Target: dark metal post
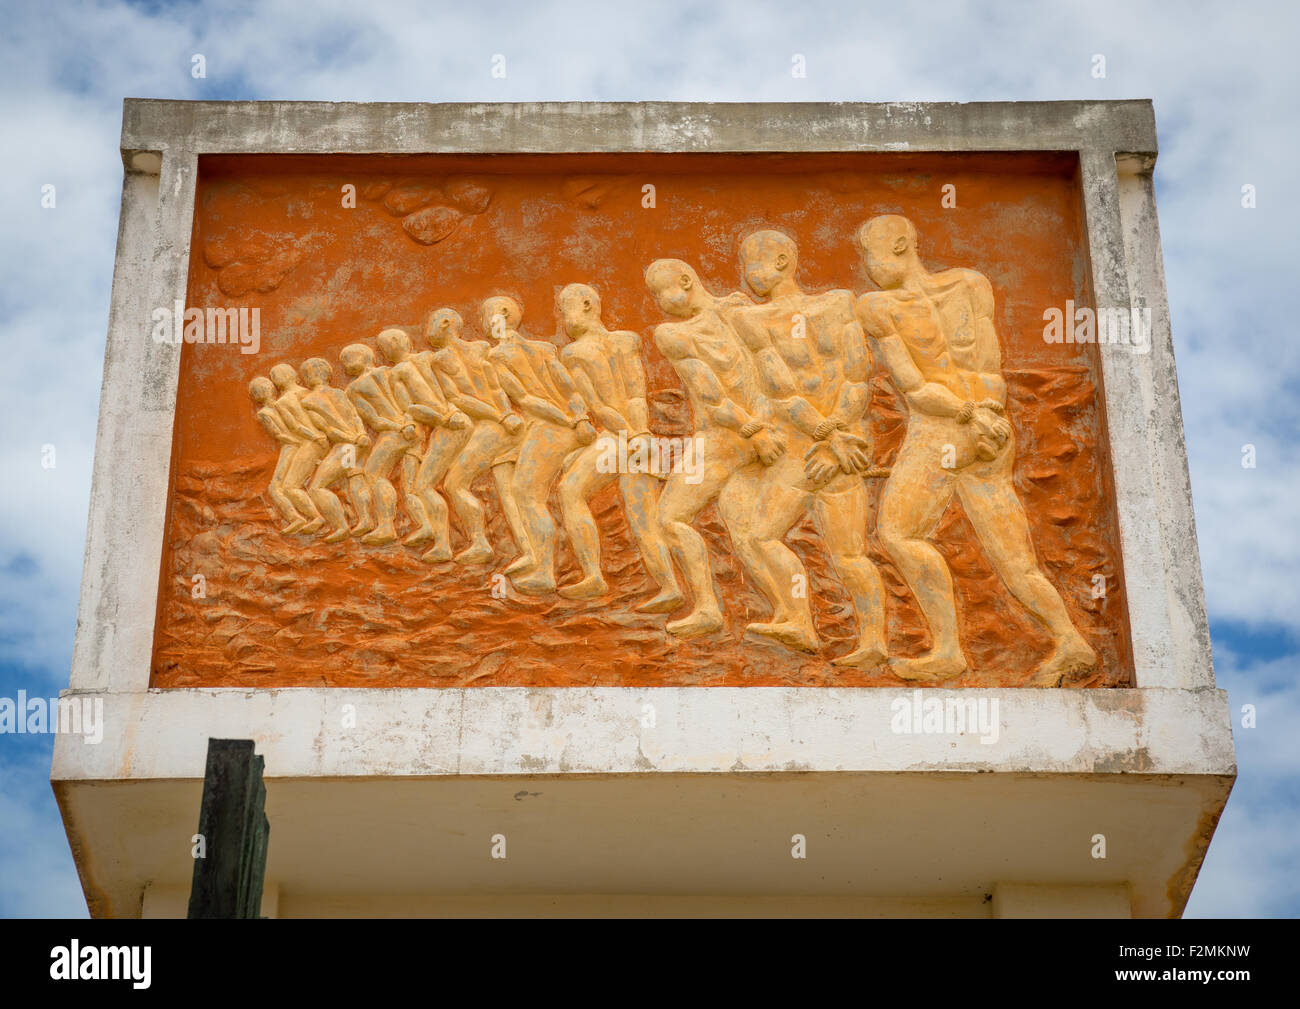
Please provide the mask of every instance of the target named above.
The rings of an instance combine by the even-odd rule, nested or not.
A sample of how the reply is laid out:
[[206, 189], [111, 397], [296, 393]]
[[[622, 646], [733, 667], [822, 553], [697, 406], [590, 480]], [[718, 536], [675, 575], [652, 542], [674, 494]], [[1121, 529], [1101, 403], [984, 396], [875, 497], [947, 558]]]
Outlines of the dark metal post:
[[270, 827], [265, 814], [264, 758], [255, 754], [253, 741], [209, 738], [203, 794], [198, 831], [203, 840], [205, 857], [195, 859], [188, 918], [259, 918]]

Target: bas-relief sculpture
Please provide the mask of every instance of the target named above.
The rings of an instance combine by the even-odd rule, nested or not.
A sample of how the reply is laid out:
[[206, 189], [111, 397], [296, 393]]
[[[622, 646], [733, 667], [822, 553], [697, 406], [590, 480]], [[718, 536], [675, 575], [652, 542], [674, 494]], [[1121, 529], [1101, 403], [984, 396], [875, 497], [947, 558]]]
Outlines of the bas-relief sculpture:
[[[798, 249], [794, 238], [777, 230], [755, 231], [740, 243], [739, 290], [720, 297], [706, 290], [691, 264], [659, 258], [645, 269], [645, 283], [667, 319], [654, 327], [654, 342], [682, 383], [692, 419], [690, 462], [659, 472], [608, 462], [614, 443], [626, 449], [617, 459], [644, 457], [654, 439], [639, 335], [606, 327], [599, 292], [584, 283], [563, 287], [555, 305], [567, 343], [562, 347], [524, 335], [522, 307], [510, 297], [490, 296], [480, 304], [475, 335], [451, 307], [430, 313], [417, 351], [405, 329], [386, 327], [369, 345], [352, 343], [337, 354], [347, 387], [335, 387], [330, 361], [279, 362], [248, 386], [259, 424], [281, 448], [267, 494], [285, 537], [379, 549], [397, 543], [399, 521], [412, 528], [401, 545], [419, 550], [433, 580], [447, 564], [491, 569], [523, 596], [597, 601], [610, 595], [591, 498], [613, 483], [640, 561], [657, 590], [634, 609], [661, 619], [664, 635], [706, 641], [727, 626], [715, 589], [714, 557], [694, 523], [703, 508], [715, 503], [741, 571], [766, 600], [770, 614], [743, 626], [749, 638], [813, 656], [823, 650], [809, 601], [816, 588], [787, 538], [798, 523], [811, 517], [832, 570], [850, 599], [857, 640], [833, 665], [861, 670], [883, 668], [909, 683], [944, 683], [967, 671], [949, 565], [936, 545], [936, 526], [955, 497], [994, 570], [1020, 605], [1049, 633], [1053, 647], [1026, 684], [1051, 688], [1099, 663], [1037, 559], [1024, 507], [1012, 482], [1015, 447], [989, 280], [971, 268], [926, 272], [912, 223], [899, 215], [868, 220], [856, 235], [868, 274], [879, 290], [857, 296], [845, 289], [809, 294], [798, 286]], [[933, 643], [920, 655], [890, 656], [886, 631], [888, 594], [867, 543], [877, 536], [919, 606]], [[877, 358], [908, 409], [905, 437], [891, 467], [878, 464], [870, 430], [872, 360]], [[474, 483], [489, 472], [508, 535], [492, 540]], [[575, 581], [557, 581], [558, 530], [563, 529], [579, 570]], [[883, 481], [874, 517], [868, 483]]]

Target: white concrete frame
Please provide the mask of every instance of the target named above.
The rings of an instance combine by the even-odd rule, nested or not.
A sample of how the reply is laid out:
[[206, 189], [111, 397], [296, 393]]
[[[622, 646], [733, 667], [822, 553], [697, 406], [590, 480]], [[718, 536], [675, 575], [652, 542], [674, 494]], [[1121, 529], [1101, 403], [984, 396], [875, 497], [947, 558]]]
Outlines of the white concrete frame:
[[[100, 746], [59, 736], [51, 773], [93, 912], [138, 915], [144, 882], [162, 879], [147, 858], [128, 872], [132, 841], [106, 805], [93, 801], [92, 790], [113, 783], [188, 783], [195, 824], [207, 736], [253, 737], [266, 760], [272, 805], [280, 782], [472, 779], [491, 784], [550, 776], [626, 776], [632, 803], [640, 781], [658, 776], [854, 776], [868, 782], [905, 774], [943, 782], [991, 771], [1028, 780], [1056, 775], [1066, 807], [1073, 781], [1094, 788], [1137, 775], [1196, 796], [1171, 814], [1158, 851], [1135, 852], [1122, 870], [1025, 879], [974, 864], [959, 892], [1020, 882], [1131, 887], [1135, 914], [1179, 914], [1236, 772], [1226, 696], [1214, 682], [1151, 177], [1157, 152], [1150, 102], [907, 104], [373, 104], [180, 102], [130, 99], [125, 102], [121, 147], [126, 168], [80, 605], [69, 694], [105, 695], [106, 733]], [[1095, 308], [1148, 306], [1154, 320], [1150, 353], [1135, 354], [1126, 346], [1100, 346], [1104, 418], [1109, 437], [1137, 688], [1116, 690], [926, 690], [925, 698], [998, 698], [1003, 729], [996, 745], [961, 736], [891, 734], [891, 703], [910, 692], [896, 688], [420, 689], [149, 689], [181, 350], [150, 340], [150, 308], [186, 298], [198, 157], [205, 154], [647, 152], [943, 152], [1074, 151], [1079, 157]], [[167, 886], [186, 883], [185, 862], [158, 848]], [[355, 704], [360, 732], [338, 729], [342, 704]], [[293, 889], [280, 878], [280, 906], [293, 905]], [[659, 893], [675, 892], [667, 878], [643, 881]], [[1033, 905], [1003, 891], [1000, 907]], [[645, 704], [655, 708], [655, 728], [641, 726]], [[522, 893], [547, 885], [542, 878], [517, 883]]]

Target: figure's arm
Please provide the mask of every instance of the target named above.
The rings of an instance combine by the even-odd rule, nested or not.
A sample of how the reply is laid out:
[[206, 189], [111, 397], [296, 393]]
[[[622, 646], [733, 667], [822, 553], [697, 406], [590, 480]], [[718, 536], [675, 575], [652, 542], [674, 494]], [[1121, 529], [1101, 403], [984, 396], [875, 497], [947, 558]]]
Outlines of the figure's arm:
[[548, 350], [545, 354], [547, 366], [562, 395], [566, 398], [570, 412], [563, 422], [566, 426], [573, 427], [588, 415], [588, 407], [575, 386], [573, 378], [558, 356], [553, 347], [547, 344]]
[[940, 417], [956, 417], [962, 414], [965, 403], [950, 390], [941, 384], [926, 382], [916, 365], [894, 322], [893, 317], [885, 301], [886, 295], [872, 292], [866, 295], [857, 303], [856, 312], [864, 330], [874, 340], [894, 384], [906, 400], [910, 408], [920, 413]]
[[337, 442], [346, 442], [355, 441], [356, 434], [343, 429], [338, 426], [338, 419], [324, 408], [315, 403], [303, 402], [303, 409], [326, 436]]
[[266, 432], [276, 441], [282, 444], [290, 445], [298, 443], [281, 421], [273, 408], [265, 408], [257, 412], [257, 419]]
[[850, 427], [858, 422], [865, 414], [869, 404], [871, 392], [868, 382], [870, 363], [869, 353], [866, 348], [863, 330], [858, 321], [851, 321], [842, 329], [841, 353], [844, 364], [845, 380], [841, 386], [834, 409], [816, 429], [814, 437], [820, 439], [828, 437], [832, 431]]
[[446, 401], [457, 410], [474, 419], [501, 422], [503, 412], [494, 405], [467, 394], [458, 385], [452, 372], [439, 357], [435, 356], [434, 361], [433, 374], [438, 381]]
[[458, 410], [475, 419], [501, 422], [505, 412], [495, 406], [475, 397], [457, 393], [448, 397], [450, 401]]
[[766, 331], [761, 326], [751, 327], [737, 321], [733, 326], [756, 363], [763, 393], [771, 400], [783, 400], [795, 395], [795, 384], [788, 366], [775, 347]]
[[341, 405], [344, 411], [346, 420], [351, 430], [348, 440], [358, 445], [366, 445], [370, 440], [361, 416], [349, 397], [345, 394], [341, 399]]
[[495, 365], [494, 371], [501, 388], [512, 403], [528, 414], [567, 427], [572, 427], [573, 423], [565, 412], [548, 401], [529, 393], [510, 369], [503, 365]]
[[514, 415], [512, 403], [500, 384], [496, 369], [490, 363], [484, 362], [484, 368], [485, 378], [491, 390], [492, 402], [499, 410], [503, 421], [505, 417]]
[[626, 341], [619, 354], [619, 362], [625, 387], [628, 391], [629, 396], [626, 408], [629, 431], [637, 434], [649, 432], [649, 418], [646, 376], [640, 353], [640, 337], [629, 331], [626, 335]]
[[318, 442], [324, 437], [323, 433], [318, 427], [314, 426], [309, 416], [301, 404], [292, 402], [282, 404], [277, 402], [276, 407], [281, 420], [290, 432], [295, 432], [308, 440]]
[[348, 399], [351, 403], [363, 422], [376, 432], [383, 432], [400, 430], [401, 425], [381, 417], [370, 402], [363, 396], [350, 388], [347, 392]]
[[654, 335], [655, 343], [673, 367], [693, 398], [705, 405], [712, 420], [719, 425], [739, 433], [752, 419], [749, 413], [726, 396], [725, 391], [710, 368], [691, 355], [692, 347], [689, 338], [676, 331], [672, 324], [658, 326]]
[[980, 379], [989, 394], [988, 398], [1002, 406], [1006, 400], [1006, 384], [1001, 372], [1000, 342], [993, 323], [994, 297], [990, 282], [981, 274], [972, 272], [974, 309], [976, 316], [976, 343], [979, 359]]
[[761, 326], [747, 326], [738, 318], [730, 318], [724, 313], [755, 361], [759, 375], [760, 391], [772, 404], [774, 409], [785, 416], [794, 427], [811, 437], [825, 418], [803, 397], [798, 395], [793, 376], [788, 365], [775, 346], [766, 330]]
[[627, 431], [630, 436], [645, 432], [644, 428], [637, 429], [632, 427], [627, 419], [620, 412], [603, 402], [597, 393], [590, 378], [584, 370], [577, 366], [571, 373], [577, 392], [590, 407], [591, 414], [603, 427], [612, 432]]
[[439, 390], [435, 390], [413, 365], [411, 370], [395, 383], [395, 391], [398, 395], [399, 405], [410, 419], [430, 427], [436, 427], [445, 425], [450, 415], [445, 399]]

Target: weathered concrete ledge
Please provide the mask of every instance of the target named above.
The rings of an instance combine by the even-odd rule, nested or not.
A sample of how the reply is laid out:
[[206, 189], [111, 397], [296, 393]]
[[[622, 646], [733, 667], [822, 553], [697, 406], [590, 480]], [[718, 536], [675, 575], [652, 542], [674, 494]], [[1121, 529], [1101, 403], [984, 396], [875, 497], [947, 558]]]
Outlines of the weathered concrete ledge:
[[[1226, 696], [1223, 691], [1160, 689], [1100, 690], [837, 688], [584, 688], [542, 689], [485, 687], [456, 689], [174, 689], [104, 695], [104, 742], [93, 746], [70, 734], [57, 741], [54, 779], [77, 780], [202, 777], [207, 736], [253, 738], [266, 761], [267, 777], [791, 772], [1011, 772], [1053, 774], [1236, 774]], [[943, 712], [945, 731], [926, 731], [925, 713]]]
[[1157, 149], [1153, 108], [1149, 100], [1099, 101], [928, 103], [691, 103], [660, 102], [440, 103], [206, 102], [125, 99], [121, 147], [126, 152], [182, 149], [195, 153], [508, 153], [556, 151], [625, 152], [997, 151], [1098, 149], [1153, 155]]

